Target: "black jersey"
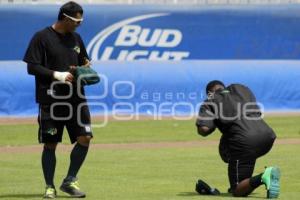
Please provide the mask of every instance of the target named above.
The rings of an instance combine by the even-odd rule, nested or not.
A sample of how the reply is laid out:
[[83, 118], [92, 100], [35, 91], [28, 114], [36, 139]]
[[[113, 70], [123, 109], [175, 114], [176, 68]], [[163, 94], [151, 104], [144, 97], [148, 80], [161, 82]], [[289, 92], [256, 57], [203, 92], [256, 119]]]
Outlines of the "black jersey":
[[[67, 98], [67, 101], [80, 101], [84, 99], [78, 97], [76, 84], [73, 84], [72, 93], [70, 90], [70, 86], [63, 84], [56, 84], [51, 88], [52, 81], [57, 81], [52, 78], [53, 71], [67, 72], [70, 66], [74, 66], [83, 65], [88, 57], [85, 47], [81, 38], [78, 33], [71, 33], [63, 34], [56, 32], [52, 27], [48, 27], [34, 34], [23, 59], [28, 65], [28, 73], [35, 75], [36, 91], [36, 102], [43, 104], [48, 104], [59, 100], [56, 98], [52, 98], [52, 96], [67, 96], [71, 93], [70, 98]], [[82, 86], [81, 91], [84, 97], [84, 91]]]
[[265, 153], [264, 147], [273, 142], [276, 136], [272, 129], [267, 125], [261, 117], [261, 114], [254, 95], [248, 87], [238, 84], [233, 84], [224, 89], [216, 91], [214, 95], [209, 99], [206, 100], [202, 105], [199, 112], [199, 116], [196, 123], [197, 126], [206, 126], [212, 129], [217, 128], [223, 133], [223, 138], [229, 146], [229, 150], [232, 157], [238, 158], [251, 156], [258, 157]]

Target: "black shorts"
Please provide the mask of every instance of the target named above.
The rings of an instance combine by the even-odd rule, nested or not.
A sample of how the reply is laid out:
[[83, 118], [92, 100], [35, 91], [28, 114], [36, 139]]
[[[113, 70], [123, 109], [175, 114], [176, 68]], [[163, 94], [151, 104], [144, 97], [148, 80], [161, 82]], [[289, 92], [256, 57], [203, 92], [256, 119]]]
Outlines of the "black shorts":
[[228, 174], [230, 185], [231, 190], [234, 191], [238, 184], [245, 179], [252, 177], [252, 176], [254, 169], [256, 160], [254, 159], [252, 160], [229, 160], [228, 169]]
[[39, 105], [39, 111], [38, 122], [39, 124], [38, 139], [40, 143], [57, 143], [62, 141], [62, 137], [64, 128], [66, 126], [69, 136], [71, 143], [76, 142], [78, 136], [92, 136], [91, 123], [90, 114], [88, 106], [85, 101], [84, 103], [71, 104], [73, 105], [67, 103], [59, 104], [58, 103], [50, 105]]

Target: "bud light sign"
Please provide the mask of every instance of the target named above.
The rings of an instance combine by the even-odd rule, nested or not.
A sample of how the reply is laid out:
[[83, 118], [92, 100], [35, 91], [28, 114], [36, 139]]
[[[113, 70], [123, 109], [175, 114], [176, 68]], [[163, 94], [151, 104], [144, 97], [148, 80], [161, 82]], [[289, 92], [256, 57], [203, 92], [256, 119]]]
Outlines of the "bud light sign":
[[[300, 5], [273, 6], [269, 5], [251, 6], [193, 6], [121, 5], [101, 5], [87, 4], [83, 6], [84, 12], [84, 23], [76, 30], [80, 35], [86, 45], [89, 56], [92, 60], [106, 61], [115, 60], [122, 62], [136, 60], [171, 61], [192, 60], [280, 60], [300, 59], [300, 30], [299, 21]], [[28, 44], [35, 32], [53, 24], [56, 20], [59, 6], [38, 5], [34, 6], [28, 5], [1, 5], [0, 10], [1, 15], [0, 22], [2, 26], [12, 28], [2, 28], [0, 32], [1, 37], [0, 44], [0, 60], [22, 60]], [[26, 17], [23, 16], [26, 11]]]
[[[138, 23], [144, 20], [149, 20], [153, 18], [158, 18], [171, 15], [167, 13], [159, 13], [155, 14], [150, 14], [133, 17], [117, 22], [98, 33], [89, 43], [87, 47], [87, 50], [92, 60], [103, 60], [101, 61], [110, 60], [128, 61], [137, 60], [182, 60], [189, 57], [190, 53], [189, 51], [178, 51], [176, 49], [181, 43], [184, 38], [182, 33], [179, 29], [161, 28], [151, 28], [143, 26]], [[110, 43], [105, 41], [110, 39], [112, 37]]]

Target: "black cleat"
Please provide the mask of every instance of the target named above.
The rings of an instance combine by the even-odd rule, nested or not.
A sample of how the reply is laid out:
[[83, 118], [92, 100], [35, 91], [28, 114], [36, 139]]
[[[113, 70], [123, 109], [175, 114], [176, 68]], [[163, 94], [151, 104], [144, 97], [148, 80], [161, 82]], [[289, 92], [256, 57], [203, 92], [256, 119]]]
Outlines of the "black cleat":
[[86, 196], [86, 194], [80, 190], [78, 181], [76, 180], [78, 179], [72, 180], [70, 181], [65, 179], [60, 187], [60, 190], [68, 194], [72, 197], [79, 198], [85, 198]]

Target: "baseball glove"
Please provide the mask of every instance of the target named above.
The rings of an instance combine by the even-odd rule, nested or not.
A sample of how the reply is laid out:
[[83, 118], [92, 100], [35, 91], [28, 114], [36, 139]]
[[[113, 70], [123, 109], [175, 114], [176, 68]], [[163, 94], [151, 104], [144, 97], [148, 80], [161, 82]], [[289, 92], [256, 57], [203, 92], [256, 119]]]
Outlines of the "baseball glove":
[[98, 75], [96, 71], [89, 67], [83, 67], [80, 66], [76, 67], [74, 75], [75, 75], [75, 80], [78, 81], [79, 79], [82, 86], [95, 84], [99, 82], [100, 81], [100, 77]]
[[220, 191], [216, 188], [211, 188], [208, 184], [203, 181], [204, 180], [199, 179], [197, 183], [196, 182], [196, 187], [195, 189], [199, 194], [204, 195], [220, 195]]

